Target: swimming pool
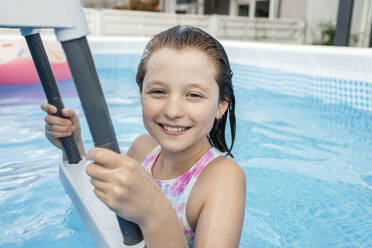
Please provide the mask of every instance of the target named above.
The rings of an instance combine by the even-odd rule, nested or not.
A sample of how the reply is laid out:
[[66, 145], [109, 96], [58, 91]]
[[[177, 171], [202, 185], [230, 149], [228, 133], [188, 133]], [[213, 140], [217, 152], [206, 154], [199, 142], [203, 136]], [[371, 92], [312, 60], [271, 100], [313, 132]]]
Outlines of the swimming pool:
[[[237, 136], [234, 151], [238, 163], [243, 167], [247, 177], [247, 199], [244, 225], [240, 247], [370, 247], [372, 243], [372, 133], [372, 113], [369, 109], [372, 91], [372, 82], [363, 79], [351, 80], [332, 75], [318, 76], [309, 71], [300, 72], [233, 62], [234, 82], [237, 101]], [[95, 247], [94, 243], [59, 181], [58, 173], [61, 156], [47, 141], [43, 133], [43, 115], [39, 105], [45, 100], [40, 85], [0, 87], [0, 247]], [[136, 136], [145, 131], [142, 122], [137, 86], [135, 82], [135, 71], [139, 58], [138, 54], [118, 54], [96, 53], [94, 56], [121, 149], [125, 152]], [[84, 142], [87, 149], [92, 148], [92, 141], [72, 82], [59, 83], [65, 105], [77, 109], [82, 121]], [[347, 96], [353, 96], [351, 103]]]

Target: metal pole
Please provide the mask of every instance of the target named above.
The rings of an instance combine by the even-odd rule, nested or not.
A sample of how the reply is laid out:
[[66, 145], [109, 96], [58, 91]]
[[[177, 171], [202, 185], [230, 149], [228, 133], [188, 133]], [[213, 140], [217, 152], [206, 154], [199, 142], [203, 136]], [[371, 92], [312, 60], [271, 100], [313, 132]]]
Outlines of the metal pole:
[[348, 46], [349, 42], [350, 32], [351, 23], [352, 19], [353, 6], [354, 0], [339, 0], [338, 12], [336, 28], [335, 34], [334, 45], [337, 46]]
[[[111, 150], [120, 153], [120, 149], [116, 137], [112, 124], [107, 105], [105, 99], [90, 50], [85, 35], [84, 37], [72, 40], [60, 42], [65, 52], [68, 62], [80, 99], [94, 142], [96, 147], [103, 147]], [[133, 245], [142, 241], [143, 239], [141, 231], [138, 226], [134, 223], [117, 216], [120, 228], [122, 232], [125, 245]]]
[[[47, 99], [50, 104], [54, 105], [57, 109], [56, 115], [63, 118], [61, 111], [64, 107], [52, 70], [39, 33], [28, 35], [25, 38], [34, 62], [36, 68]], [[78, 163], [82, 159], [76, 143], [75, 139], [73, 135], [64, 138], [60, 138], [64, 151], [70, 163]]]

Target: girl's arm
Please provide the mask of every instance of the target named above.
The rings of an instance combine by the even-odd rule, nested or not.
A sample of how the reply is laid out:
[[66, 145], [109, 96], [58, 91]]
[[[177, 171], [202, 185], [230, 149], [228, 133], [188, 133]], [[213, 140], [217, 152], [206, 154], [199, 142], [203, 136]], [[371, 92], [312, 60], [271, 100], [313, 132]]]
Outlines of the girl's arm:
[[220, 248], [238, 247], [244, 218], [245, 204], [245, 194], [246, 184], [244, 171], [233, 160], [226, 158], [222, 158], [206, 167], [198, 178], [204, 186], [200, 197], [206, 197], [196, 225], [195, 235], [194, 248], [212, 247], [216, 248]]
[[176, 213], [168, 200], [164, 194], [160, 194], [165, 197], [158, 197], [158, 203], [152, 201], [153, 214], [149, 215], [147, 223], [144, 223], [140, 225], [146, 245], [146, 247], [157, 248], [186, 248], [188, 247], [186, 239], [184, 235], [182, 226]]
[[[163, 193], [159, 194], [158, 203], [152, 202], [150, 203], [152, 210], [155, 210], [153, 216], [148, 218], [148, 222], [141, 225], [140, 227], [142, 231], [147, 247], [179, 247], [183, 248], [187, 247], [186, 241], [184, 237], [182, 225], [181, 227], [178, 217], [170, 203]], [[145, 158], [158, 144], [154, 138], [148, 134], [139, 135], [127, 151], [127, 155], [141, 163]]]

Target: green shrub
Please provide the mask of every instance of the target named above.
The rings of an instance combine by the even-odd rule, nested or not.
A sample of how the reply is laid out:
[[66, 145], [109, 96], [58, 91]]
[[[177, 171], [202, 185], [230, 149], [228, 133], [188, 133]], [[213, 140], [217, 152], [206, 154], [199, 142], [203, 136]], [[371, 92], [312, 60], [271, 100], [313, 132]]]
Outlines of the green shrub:
[[328, 22], [329, 23], [320, 23], [319, 26], [321, 31], [321, 35], [320, 40], [316, 41], [315, 41], [311, 44], [316, 45], [333, 45], [334, 41], [335, 33], [335, 27], [332, 23]]

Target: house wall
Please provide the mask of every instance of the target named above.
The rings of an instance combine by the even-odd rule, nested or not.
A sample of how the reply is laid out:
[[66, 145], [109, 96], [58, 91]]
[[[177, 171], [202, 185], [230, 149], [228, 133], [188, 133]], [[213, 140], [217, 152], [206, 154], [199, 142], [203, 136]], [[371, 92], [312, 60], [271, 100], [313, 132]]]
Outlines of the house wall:
[[279, 12], [279, 18], [297, 19], [302, 20], [306, 19], [306, 12], [307, 4], [308, 0], [282, 0], [280, 1]]
[[369, 18], [365, 15], [368, 15], [368, 6], [366, 9], [365, 2], [367, 1], [371, 1], [369, 0], [354, 0], [353, 11], [353, 17], [351, 25], [351, 32], [350, 30], [351, 38], [350, 43], [353, 44], [361, 44], [364, 37], [363, 33], [365, 32], [367, 22], [366, 18]]
[[338, 4], [339, 0], [308, 0], [307, 3], [306, 14], [306, 18], [308, 22], [331, 22], [332, 24], [336, 24], [337, 18]]
[[[306, 15], [307, 29], [306, 38], [306, 43], [310, 43], [315, 40], [319, 39], [319, 34], [321, 30], [319, 26], [320, 23], [330, 23], [336, 28], [339, 0], [308, 0], [307, 2]], [[372, 8], [372, 0], [354, 0], [350, 34], [350, 46], [361, 46], [368, 47], [368, 38], [370, 34], [371, 30]], [[284, 0], [287, 1], [297, 1], [295, 0]]]

